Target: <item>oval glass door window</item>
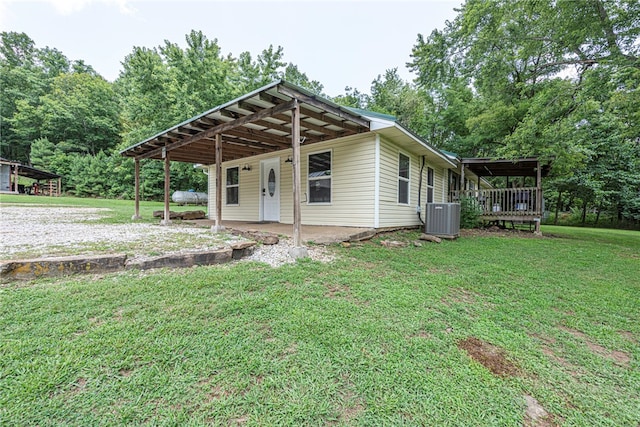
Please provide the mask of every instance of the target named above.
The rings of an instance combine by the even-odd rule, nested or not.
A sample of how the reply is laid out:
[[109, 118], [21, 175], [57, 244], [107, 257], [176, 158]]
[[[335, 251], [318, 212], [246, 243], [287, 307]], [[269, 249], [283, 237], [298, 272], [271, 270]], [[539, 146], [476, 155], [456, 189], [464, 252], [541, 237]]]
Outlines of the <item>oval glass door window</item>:
[[276, 175], [274, 169], [272, 168], [269, 173], [268, 178], [268, 189], [270, 197], [273, 197], [275, 193], [276, 185]]

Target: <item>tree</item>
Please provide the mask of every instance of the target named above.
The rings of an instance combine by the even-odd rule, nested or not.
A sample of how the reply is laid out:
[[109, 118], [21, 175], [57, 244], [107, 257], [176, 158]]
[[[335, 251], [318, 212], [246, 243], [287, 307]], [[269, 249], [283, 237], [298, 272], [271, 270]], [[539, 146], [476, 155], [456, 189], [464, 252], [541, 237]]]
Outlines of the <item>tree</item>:
[[24, 101], [18, 101], [16, 114], [10, 121], [19, 135], [28, 140], [45, 137], [56, 145], [61, 145], [66, 152], [76, 152], [94, 155], [101, 151], [108, 150], [116, 146], [119, 141], [119, 124], [117, 99], [110, 84], [101, 77], [83, 73], [59, 74], [53, 81], [50, 92], [41, 97], [37, 106], [33, 106]]
[[[581, 198], [584, 207], [609, 208], [613, 211], [624, 211], [622, 194], [636, 194], [640, 188], [637, 178], [638, 162], [621, 162], [615, 159], [635, 154], [640, 131], [637, 125], [640, 60], [640, 3], [626, 0], [544, 1], [468, 0], [458, 11], [458, 16], [441, 30], [434, 30], [428, 38], [419, 35], [408, 66], [418, 74], [417, 85], [438, 101], [438, 127], [448, 133], [443, 146], [462, 154], [513, 158], [528, 155], [554, 159], [553, 173], [564, 178], [551, 180], [559, 185], [557, 193], [572, 192], [571, 198]], [[453, 87], [467, 102], [449, 102], [456, 99]], [[445, 120], [447, 115], [456, 120]]]

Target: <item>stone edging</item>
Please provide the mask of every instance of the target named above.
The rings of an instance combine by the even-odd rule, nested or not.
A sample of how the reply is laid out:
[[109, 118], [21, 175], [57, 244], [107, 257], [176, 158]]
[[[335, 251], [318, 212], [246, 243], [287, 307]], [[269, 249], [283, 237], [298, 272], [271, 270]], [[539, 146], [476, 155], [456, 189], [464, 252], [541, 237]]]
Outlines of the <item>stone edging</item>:
[[172, 268], [181, 267], [189, 267], [197, 265], [209, 265], [226, 263], [243, 258], [252, 254], [256, 245], [255, 241], [233, 243], [230, 247], [193, 253], [186, 253], [163, 255], [140, 261], [128, 260], [126, 254], [113, 254], [86, 256], [72, 256], [48, 258], [0, 261], [0, 282], [4, 283], [17, 280], [30, 280], [42, 277], [59, 277], [84, 273], [99, 273], [112, 272], [127, 269], [137, 269], [142, 270], [166, 267]]

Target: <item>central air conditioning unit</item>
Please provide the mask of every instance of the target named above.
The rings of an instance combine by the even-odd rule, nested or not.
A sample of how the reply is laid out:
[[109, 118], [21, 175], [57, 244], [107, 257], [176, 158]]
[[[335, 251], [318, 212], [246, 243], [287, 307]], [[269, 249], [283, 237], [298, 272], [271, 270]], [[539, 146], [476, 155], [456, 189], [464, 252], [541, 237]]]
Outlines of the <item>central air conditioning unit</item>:
[[459, 236], [460, 224], [460, 204], [456, 203], [426, 203], [425, 232], [427, 234], [436, 236], [455, 237]]

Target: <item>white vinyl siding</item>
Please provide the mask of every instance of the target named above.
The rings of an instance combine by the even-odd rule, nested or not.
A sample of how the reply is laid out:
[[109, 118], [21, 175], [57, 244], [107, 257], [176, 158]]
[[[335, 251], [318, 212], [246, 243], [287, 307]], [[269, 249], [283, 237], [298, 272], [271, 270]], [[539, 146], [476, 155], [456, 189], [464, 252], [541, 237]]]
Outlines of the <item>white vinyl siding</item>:
[[[367, 134], [348, 137], [325, 142], [301, 145], [301, 210], [302, 224], [362, 227], [374, 227], [374, 179], [375, 135]], [[225, 206], [225, 191], [223, 190], [222, 220], [260, 221], [260, 161], [276, 157], [280, 158], [280, 223], [293, 224], [292, 164], [284, 161], [291, 156], [291, 149], [243, 159], [241, 163], [251, 165], [251, 171], [240, 170], [240, 191], [239, 204], [235, 206]], [[308, 154], [331, 151], [331, 203], [312, 204], [308, 203]], [[215, 164], [209, 167], [209, 219], [215, 219]], [[237, 161], [223, 163], [223, 168], [237, 166]]]
[[[402, 205], [397, 202], [398, 158], [399, 148], [393, 143], [385, 138], [381, 138], [380, 181], [380, 216], [379, 227], [418, 226], [420, 222], [416, 212], [420, 174], [421, 156], [401, 151], [410, 156], [410, 178], [409, 205]], [[430, 164], [427, 162], [423, 170], [422, 183], [422, 194], [420, 198], [421, 208], [424, 213], [427, 196], [427, 183], [428, 167], [433, 169], [433, 194], [434, 202], [438, 203], [446, 201], [444, 194], [444, 183], [443, 176], [446, 176], [447, 170]]]

